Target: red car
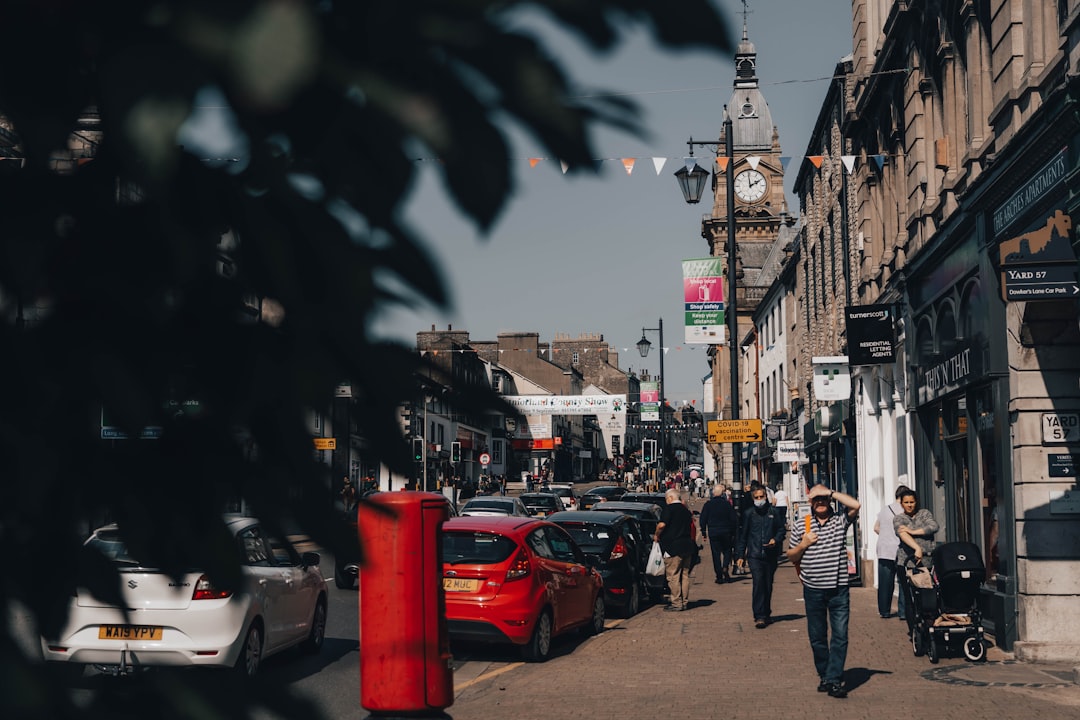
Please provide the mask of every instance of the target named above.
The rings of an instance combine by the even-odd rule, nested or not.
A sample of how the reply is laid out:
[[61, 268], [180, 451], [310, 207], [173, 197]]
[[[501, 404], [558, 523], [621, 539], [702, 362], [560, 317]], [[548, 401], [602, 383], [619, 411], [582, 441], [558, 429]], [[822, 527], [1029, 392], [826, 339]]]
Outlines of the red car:
[[443, 580], [450, 638], [491, 643], [512, 643], [520, 647], [524, 659], [534, 662], [545, 661], [550, 653], [552, 637], [578, 628], [590, 636], [604, 629], [605, 615], [602, 578], [596, 569], [587, 563], [585, 555], [565, 530], [550, 522], [533, 518], [476, 516], [451, 518], [442, 527]]

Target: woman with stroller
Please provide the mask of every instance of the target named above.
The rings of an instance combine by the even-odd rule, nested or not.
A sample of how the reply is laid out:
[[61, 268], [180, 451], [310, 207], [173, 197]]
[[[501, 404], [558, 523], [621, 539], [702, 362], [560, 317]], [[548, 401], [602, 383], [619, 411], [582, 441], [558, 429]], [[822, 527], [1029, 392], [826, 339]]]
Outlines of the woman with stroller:
[[[929, 510], [919, 507], [917, 494], [914, 490], [907, 489], [897, 494], [903, 512], [893, 516], [893, 528], [899, 540], [896, 562], [896, 567], [901, 593], [910, 593], [908, 571], [918, 568], [929, 568], [932, 563], [931, 555], [935, 544], [933, 538], [939, 529], [939, 525]], [[909, 637], [919, 617], [920, 608], [918, 604], [904, 608]]]
[[919, 507], [916, 491], [908, 489], [900, 494], [899, 499], [903, 512], [893, 517], [893, 527], [900, 541], [896, 560], [898, 568], [911, 569], [918, 566], [929, 567], [932, 561], [930, 555], [935, 547], [934, 536], [939, 530], [939, 525], [929, 510]]

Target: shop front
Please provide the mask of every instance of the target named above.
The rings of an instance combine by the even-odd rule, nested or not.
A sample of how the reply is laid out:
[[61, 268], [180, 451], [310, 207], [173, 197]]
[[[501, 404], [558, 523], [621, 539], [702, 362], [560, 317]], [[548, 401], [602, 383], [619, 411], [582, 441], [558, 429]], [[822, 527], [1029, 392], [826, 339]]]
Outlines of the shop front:
[[1008, 649], [1015, 640], [1015, 576], [1008, 539], [1001, 526], [1009, 523], [1005, 488], [1011, 484], [1007, 475], [1011, 445], [1008, 422], [1009, 373], [1007, 355], [990, 349], [1004, 344], [1004, 307], [997, 292], [997, 281], [986, 253], [981, 251], [975, 223], [950, 251], [916, 267], [908, 287], [914, 332], [907, 352], [911, 358], [909, 407], [915, 410], [914, 445], [914, 486], [922, 506], [930, 510], [940, 526], [937, 542], [968, 541], [980, 546], [988, 575], [980, 599], [986, 625], [1000, 647]]

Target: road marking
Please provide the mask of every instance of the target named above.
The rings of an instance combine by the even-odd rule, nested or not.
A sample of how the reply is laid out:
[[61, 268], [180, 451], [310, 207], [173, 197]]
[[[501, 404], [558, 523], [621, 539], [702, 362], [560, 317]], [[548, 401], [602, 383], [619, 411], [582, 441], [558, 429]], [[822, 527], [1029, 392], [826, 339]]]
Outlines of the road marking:
[[455, 695], [459, 692], [483, 680], [491, 679], [508, 671], [526, 664], [522, 662], [517, 662], [479, 676], [454, 687]]
[[[455, 696], [460, 692], [482, 681], [494, 678], [504, 673], [527, 664], [523, 662], [515, 662], [507, 665], [503, 667], [480, 675], [472, 679], [459, 684], [455, 684], [454, 689]], [[605, 629], [616, 627], [622, 623], [622, 619], [610, 620], [605, 622]]]

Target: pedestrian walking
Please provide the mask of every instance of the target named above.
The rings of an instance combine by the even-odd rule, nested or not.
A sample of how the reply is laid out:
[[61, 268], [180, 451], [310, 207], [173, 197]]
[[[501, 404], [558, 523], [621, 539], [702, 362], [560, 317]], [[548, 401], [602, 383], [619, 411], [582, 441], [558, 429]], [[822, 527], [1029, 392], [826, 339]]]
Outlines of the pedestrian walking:
[[715, 485], [712, 489], [712, 496], [704, 505], [699, 515], [699, 520], [702, 536], [709, 541], [716, 583], [721, 584], [730, 580], [729, 570], [732, 557], [737, 520], [735, 510], [724, 495], [723, 485]]
[[[818, 692], [827, 692], [833, 698], [846, 698], [847, 692], [843, 680], [847, 652], [850, 609], [849, 576], [845, 543], [847, 530], [861, 506], [858, 500], [844, 493], [831, 491], [822, 484], [812, 487], [808, 495], [811, 507], [810, 519], [806, 524], [794, 523], [791, 534], [791, 546], [786, 555], [797, 568], [802, 585], [809, 641], [819, 679]], [[833, 499], [843, 508], [843, 512], [833, 512]]]
[[[876, 547], [878, 576], [877, 603], [880, 618], [887, 619], [891, 617], [892, 598], [897, 584], [897, 567], [896, 558], [899, 548], [899, 538], [893, 526], [893, 518], [904, 512], [899, 501], [904, 492], [910, 490], [906, 485], [900, 485], [895, 492], [895, 502], [886, 505], [879, 513], [873, 529], [878, 536]], [[906, 600], [905, 593], [901, 589], [897, 602], [897, 614], [901, 621], [905, 620]]]
[[774, 491], [771, 502], [780, 513], [786, 526], [787, 521], [789, 501], [787, 493], [783, 490], [783, 485], [778, 483]]
[[691, 512], [682, 502], [679, 489], [668, 489], [665, 494], [666, 503], [655, 531], [654, 540], [659, 542], [664, 555], [666, 577], [670, 591], [671, 603], [663, 610], [668, 611], [683, 611], [687, 609], [692, 557], [696, 544], [692, 532], [693, 517]]
[[345, 476], [343, 480], [343, 484], [340, 492], [345, 512], [349, 512], [356, 508], [358, 496], [356, 489], [349, 477]]
[[774, 579], [786, 532], [784, 521], [779, 512], [768, 502], [765, 487], [756, 484], [751, 492], [753, 506], [745, 511], [735, 550], [735, 557], [740, 567], [748, 564], [752, 577], [752, 607], [756, 628], [762, 629], [771, 623], [772, 610], [771, 603]]

